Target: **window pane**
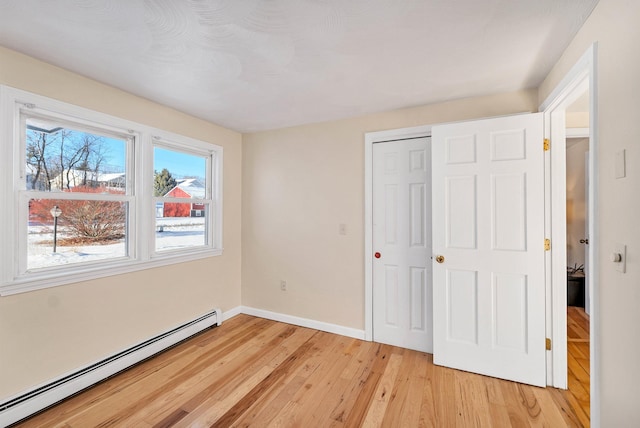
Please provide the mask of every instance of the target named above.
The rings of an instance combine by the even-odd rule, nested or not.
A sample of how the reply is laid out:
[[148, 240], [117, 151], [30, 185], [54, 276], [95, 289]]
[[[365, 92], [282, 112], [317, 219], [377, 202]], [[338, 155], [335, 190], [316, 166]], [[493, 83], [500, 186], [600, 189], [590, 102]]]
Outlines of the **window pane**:
[[102, 192], [123, 192], [126, 186], [125, 174], [126, 140], [118, 137], [109, 137], [69, 128], [54, 120], [28, 117], [26, 121], [26, 189], [31, 190], [47, 191]]
[[203, 157], [158, 147], [154, 147], [154, 196], [159, 197], [190, 198], [195, 198], [202, 199], [206, 198], [206, 158]]
[[207, 245], [206, 220], [208, 213], [208, 206], [204, 204], [158, 202], [156, 205], [156, 251], [174, 250]]
[[[110, 201], [31, 199], [29, 203], [27, 270], [123, 257], [127, 256], [126, 233], [127, 203]], [[58, 213], [57, 222], [53, 216]]]

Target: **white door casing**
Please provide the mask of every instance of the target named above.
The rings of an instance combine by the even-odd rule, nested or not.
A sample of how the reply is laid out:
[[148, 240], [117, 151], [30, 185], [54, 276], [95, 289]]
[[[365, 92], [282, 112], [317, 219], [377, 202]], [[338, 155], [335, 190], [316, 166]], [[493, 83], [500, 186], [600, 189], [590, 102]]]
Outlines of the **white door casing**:
[[373, 250], [379, 257], [373, 257], [373, 341], [432, 353], [432, 323], [431, 252], [430, 137], [423, 137], [373, 144], [373, 208], [372, 212]]
[[585, 244], [584, 248], [585, 256], [583, 270], [585, 277], [584, 287], [585, 303], [585, 311], [588, 316], [590, 313], [590, 301], [589, 286], [590, 282], [589, 257], [589, 226], [590, 222], [589, 215], [589, 183], [590, 181], [589, 176], [590, 172], [589, 167], [589, 153], [588, 149], [585, 153], [585, 213], [584, 211], [585, 219], [585, 230], [584, 234]]
[[543, 114], [529, 114], [436, 126], [432, 127], [433, 254], [445, 257], [443, 263], [433, 262], [434, 364], [540, 386], [546, 386], [545, 345], [544, 203]]

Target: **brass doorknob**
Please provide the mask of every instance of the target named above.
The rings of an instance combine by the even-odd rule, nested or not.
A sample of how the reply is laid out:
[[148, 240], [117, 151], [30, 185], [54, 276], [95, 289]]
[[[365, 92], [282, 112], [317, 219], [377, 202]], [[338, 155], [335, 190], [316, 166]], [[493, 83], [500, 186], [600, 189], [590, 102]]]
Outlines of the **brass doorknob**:
[[445, 261], [445, 257], [441, 255], [437, 255], [435, 259], [437, 263], [441, 263], [440, 264], [444, 262]]

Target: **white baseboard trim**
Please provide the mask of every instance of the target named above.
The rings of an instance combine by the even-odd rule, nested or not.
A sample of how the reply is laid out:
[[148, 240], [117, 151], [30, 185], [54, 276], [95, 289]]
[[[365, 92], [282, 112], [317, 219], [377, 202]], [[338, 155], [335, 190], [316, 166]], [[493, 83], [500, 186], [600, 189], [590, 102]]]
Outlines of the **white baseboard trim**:
[[238, 306], [234, 308], [233, 308], [222, 313], [221, 322], [226, 321], [242, 313], [242, 306]]
[[142, 361], [214, 325], [219, 325], [221, 321], [221, 310], [217, 309], [194, 320], [124, 350], [102, 360], [66, 374], [26, 392], [10, 398], [0, 403], [0, 427], [8, 426], [28, 417], [60, 401]]
[[278, 313], [246, 306], [241, 306], [241, 312], [245, 314], [272, 320], [294, 325], [310, 328], [322, 331], [363, 340], [365, 340], [365, 331], [358, 329], [343, 326], [324, 322], [285, 314]]

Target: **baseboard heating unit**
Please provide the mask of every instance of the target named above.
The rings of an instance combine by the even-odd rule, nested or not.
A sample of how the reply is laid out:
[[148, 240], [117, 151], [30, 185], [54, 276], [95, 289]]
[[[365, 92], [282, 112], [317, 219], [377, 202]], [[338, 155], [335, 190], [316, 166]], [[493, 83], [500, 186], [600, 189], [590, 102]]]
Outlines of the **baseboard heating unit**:
[[208, 328], [222, 324], [222, 313], [218, 308], [200, 317], [99, 361], [49, 382], [20, 395], [0, 403], [0, 427], [5, 427], [15, 423], [124, 370]]

